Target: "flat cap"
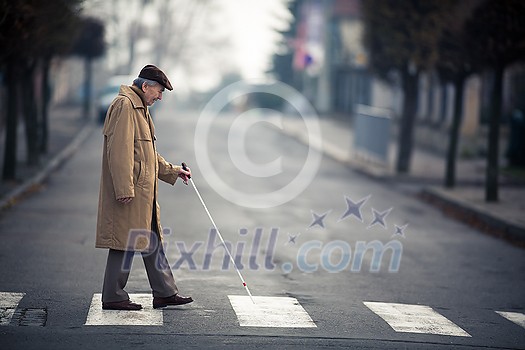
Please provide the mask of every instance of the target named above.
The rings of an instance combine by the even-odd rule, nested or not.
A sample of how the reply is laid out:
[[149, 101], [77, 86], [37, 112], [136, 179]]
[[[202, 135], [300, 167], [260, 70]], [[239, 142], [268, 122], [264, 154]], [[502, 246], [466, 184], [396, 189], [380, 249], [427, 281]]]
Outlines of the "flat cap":
[[157, 67], [153, 65], [147, 65], [140, 71], [139, 76], [141, 78], [156, 81], [170, 91], [174, 89], [173, 88], [170, 82], [165, 74]]

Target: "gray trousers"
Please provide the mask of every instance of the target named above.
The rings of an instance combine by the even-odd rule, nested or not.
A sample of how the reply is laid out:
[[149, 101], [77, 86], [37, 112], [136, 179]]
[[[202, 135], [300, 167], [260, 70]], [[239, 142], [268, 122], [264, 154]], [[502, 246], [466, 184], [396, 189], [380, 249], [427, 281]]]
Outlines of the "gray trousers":
[[[117, 302], [129, 299], [129, 295], [124, 289], [127, 283], [130, 272], [132, 260], [136, 252], [109, 249], [104, 279], [102, 294], [102, 302]], [[178, 293], [177, 287], [161, 243], [159, 243], [154, 251], [150, 253], [143, 253], [142, 256], [148, 278], [154, 297], [168, 297]]]

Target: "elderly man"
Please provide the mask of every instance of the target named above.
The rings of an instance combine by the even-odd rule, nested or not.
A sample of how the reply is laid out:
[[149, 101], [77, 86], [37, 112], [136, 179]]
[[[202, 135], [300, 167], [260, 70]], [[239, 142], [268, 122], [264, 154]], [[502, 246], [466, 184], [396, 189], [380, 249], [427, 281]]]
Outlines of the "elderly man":
[[153, 295], [153, 307], [158, 308], [170, 305], [180, 305], [192, 302], [193, 298], [180, 295], [163, 249], [160, 219], [160, 209], [157, 199], [158, 178], [173, 185], [179, 177], [186, 183], [191, 174], [189, 169], [185, 170], [168, 162], [156, 151], [154, 126], [148, 108], [161, 99], [165, 89], [172, 90], [172, 86], [165, 74], [158, 68], [152, 65], [146, 65], [131, 86], [122, 85], [118, 94], [108, 109], [103, 129], [104, 143], [97, 226], [96, 248], [109, 248], [102, 293], [102, 308], [108, 310], [141, 310], [142, 306], [131, 301], [128, 294], [124, 289], [128, 280], [132, 259], [135, 252], [141, 252]]

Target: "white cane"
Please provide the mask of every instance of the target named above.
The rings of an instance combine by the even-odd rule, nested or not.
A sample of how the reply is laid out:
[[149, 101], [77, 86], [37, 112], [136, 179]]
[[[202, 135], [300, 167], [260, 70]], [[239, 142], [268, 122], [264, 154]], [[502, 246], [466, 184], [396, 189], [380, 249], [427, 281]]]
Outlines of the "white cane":
[[[225, 243], [225, 242], [220, 232], [211, 215], [191, 177], [192, 176], [188, 176], [189, 179], [197, 195], [207, 214], [221, 241], [223, 246], [229, 257], [240, 279], [250, 298], [255, 305], [255, 302], [251, 293], [239, 269], [236, 264], [234, 259]], [[183, 161], [182, 165], [183, 169], [187, 171], [187, 166]]]

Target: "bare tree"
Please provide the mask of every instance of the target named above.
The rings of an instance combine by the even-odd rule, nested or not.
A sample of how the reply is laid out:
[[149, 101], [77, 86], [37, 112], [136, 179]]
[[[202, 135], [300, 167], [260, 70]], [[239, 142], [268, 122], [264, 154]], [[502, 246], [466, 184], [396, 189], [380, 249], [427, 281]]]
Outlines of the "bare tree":
[[437, 43], [447, 23], [445, 20], [453, 4], [451, 0], [428, 0], [424, 1], [414, 0], [396, 1], [384, 0], [362, 1], [365, 27], [364, 43], [369, 51], [371, 67], [380, 77], [388, 77], [388, 72], [395, 71], [400, 73], [404, 95], [402, 116], [399, 124], [398, 149], [396, 164], [397, 173], [409, 173], [412, 152], [414, 127], [417, 109], [418, 85], [420, 73], [432, 67], [438, 58]]
[[92, 82], [92, 61], [104, 54], [106, 48], [104, 40], [104, 26], [98, 19], [87, 17], [82, 19], [80, 33], [71, 52], [84, 58], [84, 96], [83, 111], [84, 119], [88, 119], [90, 114]]
[[485, 1], [475, 11], [473, 16], [467, 23], [467, 31], [473, 39], [470, 43], [470, 48], [475, 56], [479, 59], [481, 65], [494, 71], [494, 79], [492, 85], [491, 107], [488, 127], [489, 129], [485, 194], [486, 201], [495, 202], [499, 200], [498, 180], [499, 176], [499, 139], [500, 125], [502, 117], [503, 75], [506, 68], [513, 63], [525, 61], [525, 28], [522, 23], [525, 16], [525, 2], [518, 0], [500, 0], [496, 1]]
[[158, 20], [158, 27], [153, 31], [154, 49], [154, 62], [161, 66], [167, 54], [172, 59], [176, 61], [180, 58], [188, 41], [192, 30], [205, 13], [207, 4], [204, 0], [182, 1], [166, 1], [158, 0], [153, 3], [157, 10]]
[[[3, 49], [0, 53], [0, 69], [6, 73], [7, 99], [7, 107], [6, 140], [4, 158], [3, 179], [8, 180], [15, 179], [16, 174], [17, 134], [18, 119], [20, 114], [24, 114], [27, 150], [27, 161], [29, 165], [38, 165], [40, 153], [42, 149], [38, 103], [35, 92], [35, 73], [41, 61], [48, 61], [54, 55], [61, 54], [74, 36], [74, 30], [78, 7], [78, 1], [55, 0], [43, 2], [24, 0], [14, 1], [0, 0], [0, 45]], [[20, 108], [20, 93], [23, 85], [24, 92], [23, 108]]]

